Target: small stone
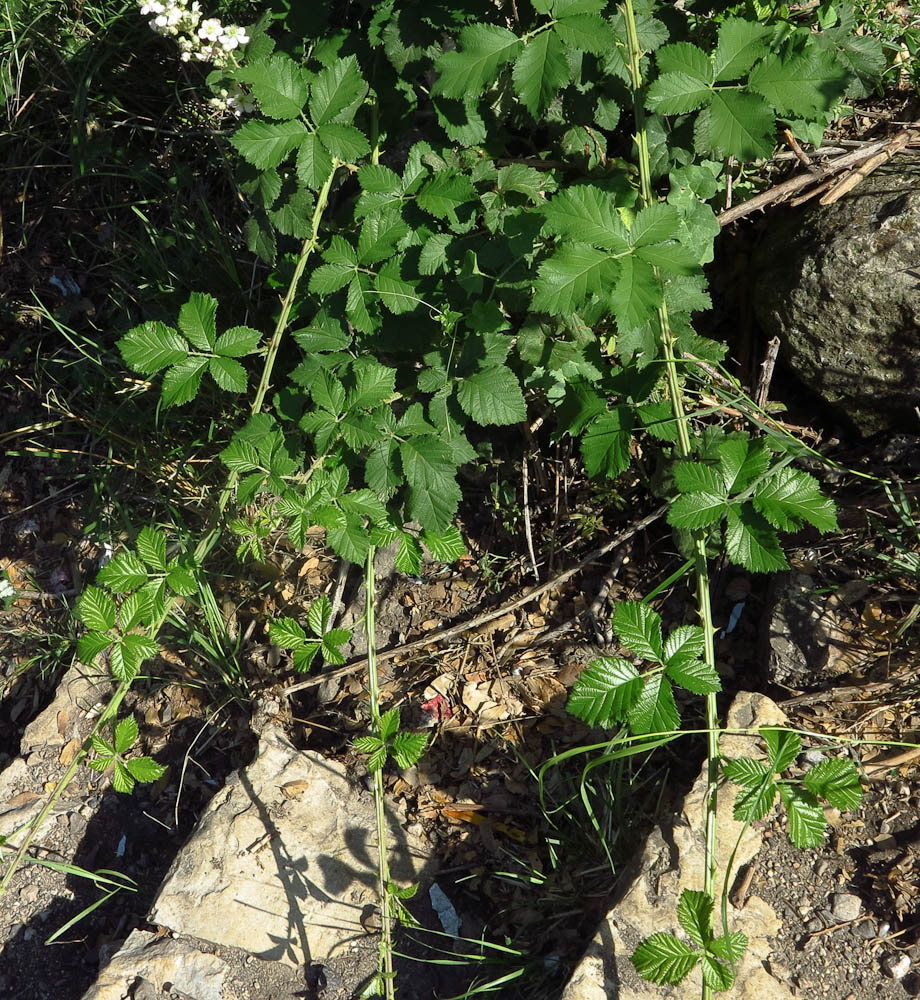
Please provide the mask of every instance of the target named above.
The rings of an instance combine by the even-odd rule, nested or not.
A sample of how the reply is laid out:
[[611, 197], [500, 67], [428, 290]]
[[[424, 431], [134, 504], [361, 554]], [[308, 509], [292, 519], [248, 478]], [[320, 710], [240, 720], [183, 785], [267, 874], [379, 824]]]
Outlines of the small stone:
[[815, 864], [814, 869], [815, 875], [822, 876], [827, 872], [830, 866], [830, 862], [826, 859], [820, 859]]
[[877, 936], [877, 931], [874, 920], [862, 920], [855, 926], [854, 931], [857, 936], [865, 940], [869, 940]]
[[857, 919], [860, 916], [862, 908], [862, 901], [859, 896], [851, 893], [834, 893], [832, 897], [832, 913], [833, 917], [840, 921], [848, 921]]
[[33, 904], [37, 901], [39, 894], [39, 888], [36, 884], [31, 884], [26, 886], [20, 891], [19, 896], [20, 901], [27, 905]]
[[803, 919], [808, 917], [812, 911], [812, 907], [808, 904], [802, 904], [797, 907], [797, 911], [800, 917], [804, 918]]
[[890, 923], [886, 921], [881, 924], [878, 929], [878, 938], [886, 938], [890, 931]]
[[822, 762], [827, 759], [825, 752], [815, 749], [804, 751], [803, 758], [805, 762], [812, 766], [822, 763]]
[[882, 968], [884, 973], [891, 978], [900, 981], [907, 975], [911, 965], [910, 957], [906, 954], [899, 955], [886, 955], [882, 962]]
[[814, 917], [808, 921], [806, 925], [806, 929], [808, 932], [813, 934], [824, 929], [824, 923], [818, 917]]

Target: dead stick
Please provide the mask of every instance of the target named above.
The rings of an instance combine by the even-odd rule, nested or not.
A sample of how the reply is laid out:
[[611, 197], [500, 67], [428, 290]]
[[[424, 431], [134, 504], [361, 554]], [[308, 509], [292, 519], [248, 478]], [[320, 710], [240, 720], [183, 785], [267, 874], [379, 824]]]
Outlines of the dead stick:
[[755, 403], [758, 409], [765, 410], [771, 382], [780, 346], [780, 337], [774, 337], [768, 342], [766, 354], [762, 364], [755, 395]]
[[887, 147], [854, 170], [834, 185], [820, 200], [821, 206], [827, 206], [837, 201], [854, 189], [871, 173], [907, 146], [910, 140], [917, 135], [917, 131], [907, 130], [895, 136], [890, 142]]
[[[526, 605], [547, 592], [559, 586], [656, 521], [668, 510], [666, 503], [634, 524], [620, 532], [604, 545], [595, 550], [574, 566], [564, 571], [546, 583], [536, 587], [505, 605], [487, 612], [475, 618], [413, 642], [377, 653], [377, 663], [391, 660], [400, 655], [411, 652], [454, 638]], [[329, 680], [336, 680], [361, 671], [367, 666], [367, 659], [365, 658], [286, 687], [283, 694], [288, 695], [317, 686]]]

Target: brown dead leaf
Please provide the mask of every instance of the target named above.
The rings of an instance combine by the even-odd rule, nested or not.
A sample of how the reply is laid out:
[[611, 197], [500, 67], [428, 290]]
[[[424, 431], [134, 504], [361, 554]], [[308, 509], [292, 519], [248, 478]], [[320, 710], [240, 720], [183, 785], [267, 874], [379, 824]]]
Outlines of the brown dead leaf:
[[62, 710], [57, 713], [56, 722], [59, 735], [63, 738], [66, 734], [69, 722], [70, 715], [69, 710]]
[[67, 742], [61, 751], [59, 758], [59, 762], [66, 767], [70, 765], [79, 753], [83, 742], [79, 738], [74, 738]]
[[6, 804], [9, 808], [14, 809], [34, 802], [42, 797], [39, 793], [33, 792], [22, 792], [7, 800]]
[[309, 787], [309, 781], [302, 779], [297, 779], [287, 782], [281, 786], [282, 791], [287, 798], [294, 798], [303, 794]]

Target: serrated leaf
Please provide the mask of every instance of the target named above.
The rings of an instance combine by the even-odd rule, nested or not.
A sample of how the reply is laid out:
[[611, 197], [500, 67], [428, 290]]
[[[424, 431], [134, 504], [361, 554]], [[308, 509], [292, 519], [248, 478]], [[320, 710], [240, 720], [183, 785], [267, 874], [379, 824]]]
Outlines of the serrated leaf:
[[413, 535], [403, 532], [399, 536], [399, 543], [395, 561], [396, 571], [412, 576], [417, 576], [421, 570], [422, 558], [422, 550], [418, 541]]
[[642, 679], [631, 663], [621, 658], [599, 658], [592, 661], [575, 682], [567, 703], [567, 711], [591, 726], [608, 729], [625, 720], [629, 711], [635, 704], [642, 689]]
[[225, 331], [217, 340], [214, 346], [214, 353], [221, 357], [240, 357], [255, 353], [257, 349], [262, 336], [260, 332], [245, 326], [236, 326]]
[[768, 814], [774, 803], [778, 786], [768, 777], [762, 777], [756, 785], [742, 786], [738, 791], [733, 811], [734, 818], [740, 822], [751, 822], [762, 819]]
[[620, 218], [614, 198], [606, 191], [592, 185], [577, 185], [562, 191], [539, 210], [545, 220], [544, 231], [620, 253], [628, 252], [630, 244], [628, 231]]
[[650, 264], [636, 256], [628, 256], [620, 259], [618, 275], [613, 289], [609, 296], [610, 307], [620, 328], [629, 329], [641, 327], [656, 315], [657, 310], [663, 301], [662, 287]]
[[726, 513], [725, 543], [728, 556], [735, 563], [753, 572], [772, 572], [787, 569], [788, 565], [774, 530], [764, 518], [748, 504], [728, 506]]
[[132, 681], [136, 676], [144, 660], [154, 657], [158, 654], [159, 648], [156, 642], [145, 636], [134, 634], [130, 634], [125, 636], [113, 646], [110, 655], [110, 664], [113, 677], [122, 682]]
[[797, 530], [803, 521], [812, 524], [822, 533], [838, 528], [834, 502], [821, 495], [819, 483], [807, 473], [787, 467], [779, 470], [758, 486], [752, 501], [753, 505], [773, 526], [782, 530]]
[[608, 478], [615, 478], [628, 467], [630, 459], [630, 445], [632, 438], [632, 412], [628, 406], [619, 406], [601, 415], [588, 427], [582, 438], [581, 451], [587, 473], [593, 477], [602, 475]]
[[[110, 758], [115, 755], [115, 749], [107, 740], [98, 733], [91, 734], [91, 745], [93, 749], [97, 754]], [[107, 767], [111, 760], [107, 760], [102, 762], [103, 767]]]
[[422, 532], [421, 539], [433, 559], [444, 562], [450, 563], [460, 558], [468, 551], [457, 526], [452, 526], [442, 532], [438, 533], [427, 531]]
[[743, 491], [750, 483], [766, 472], [770, 459], [769, 449], [764, 442], [735, 437], [726, 439], [719, 445], [719, 469], [726, 494]]
[[515, 61], [512, 73], [512, 81], [517, 95], [534, 118], [538, 118], [554, 98], [559, 89], [570, 82], [571, 77], [562, 42], [554, 31], [545, 31], [530, 40]]
[[312, 604], [308, 613], [308, 624], [312, 632], [317, 636], [321, 636], [326, 632], [332, 613], [332, 607], [331, 603], [326, 595], [320, 595]]
[[681, 494], [671, 503], [667, 518], [669, 524], [675, 527], [685, 529], [699, 529], [720, 521], [727, 508], [725, 499], [721, 494], [699, 493]]
[[277, 119], [293, 119], [299, 116], [307, 100], [307, 73], [288, 56], [280, 53], [244, 66], [238, 73], [240, 80], [249, 84], [252, 94], [259, 102], [260, 110], [269, 117]]
[[555, 30], [564, 43], [578, 50], [604, 56], [615, 47], [616, 41], [613, 31], [605, 19], [594, 14], [574, 11], [568, 16], [557, 16]]
[[499, 67], [517, 56], [523, 43], [514, 33], [503, 27], [487, 24], [473, 24], [465, 27], [460, 31], [458, 50], [444, 52], [435, 63], [439, 75], [434, 88], [434, 93], [461, 100], [470, 95], [478, 95], [495, 80]]
[[115, 593], [124, 593], [141, 587], [148, 580], [148, 571], [142, 560], [136, 554], [126, 551], [116, 555], [98, 572], [97, 581]]
[[395, 252], [396, 244], [405, 238], [409, 232], [409, 227], [396, 209], [388, 208], [367, 216], [363, 222], [358, 242], [358, 260], [365, 265], [376, 264], [392, 256]]
[[117, 754], [124, 754], [133, 746], [137, 739], [139, 734], [139, 728], [136, 719], [132, 714], [123, 719], [116, 725], [115, 730], [114, 747]]
[[409, 495], [410, 514], [427, 530], [438, 532], [446, 530], [454, 517], [460, 498], [460, 491], [454, 479], [455, 468], [450, 451], [446, 444], [429, 436], [419, 436], [408, 439], [398, 446], [404, 472], [410, 488]]
[[675, 628], [666, 639], [664, 646], [664, 662], [668, 663], [673, 660], [702, 657], [704, 650], [704, 630], [699, 626], [686, 625]]
[[553, 314], [570, 314], [580, 307], [589, 295], [606, 291], [615, 280], [619, 269], [618, 263], [607, 254], [586, 244], [566, 244], [540, 266], [534, 286], [533, 308]]
[[374, 286], [380, 300], [387, 309], [396, 316], [415, 310], [422, 302], [415, 288], [402, 278], [399, 260], [394, 258], [388, 261], [382, 266], [375, 279]]
[[336, 159], [348, 163], [354, 163], [371, 152], [369, 144], [363, 133], [353, 126], [337, 123], [328, 123], [318, 127], [316, 133], [322, 144]]
[[90, 667], [98, 655], [112, 645], [114, 638], [109, 634], [92, 630], [79, 638], [77, 646], [77, 654], [79, 661]]
[[274, 619], [269, 622], [269, 636], [272, 643], [285, 648], [294, 648], [307, 641], [306, 633], [300, 624], [293, 619], [286, 617]]
[[116, 761], [114, 771], [112, 775], [112, 786], [115, 791], [121, 794], [130, 794], [134, 787], [135, 782], [133, 777], [124, 764], [120, 761]]
[[391, 753], [397, 764], [402, 769], [408, 769], [418, 762], [424, 753], [428, 740], [428, 735], [424, 733], [417, 733], [401, 732], [394, 738], [391, 748]]
[[638, 699], [628, 714], [629, 725], [634, 734], [655, 733], [671, 733], [679, 727], [680, 719], [674, 700], [671, 684], [663, 673], [653, 673], [643, 677], [643, 686]]
[[713, 93], [711, 85], [711, 65], [707, 60], [710, 79], [685, 72], [665, 72], [653, 81], [648, 90], [646, 105], [650, 110], [660, 114], [669, 115], [683, 114], [700, 108], [712, 99]]
[[718, 42], [713, 58], [713, 68], [716, 81], [729, 81], [742, 77], [767, 50], [767, 41], [772, 31], [768, 25], [744, 18], [729, 17], [725, 19], [719, 27]]
[[208, 364], [208, 358], [189, 356], [167, 370], [163, 378], [162, 389], [162, 395], [163, 405], [167, 407], [182, 405], [193, 399], [199, 390], [202, 373]]
[[666, 674], [674, 682], [694, 694], [703, 695], [719, 692], [723, 688], [715, 668], [701, 660], [687, 657], [675, 657], [666, 667]]
[[215, 318], [218, 303], [216, 299], [206, 294], [193, 292], [187, 302], [180, 307], [178, 322], [179, 328], [192, 345], [202, 351], [208, 351], [213, 348], [216, 334]]
[[166, 577], [166, 585], [180, 596], [190, 596], [196, 592], [198, 587], [193, 568], [181, 562], [175, 561], [169, 565]]
[[718, 957], [732, 963], [737, 963], [742, 959], [748, 946], [748, 938], [741, 932], [735, 931], [712, 939], [709, 944], [709, 951]]
[[735, 978], [734, 968], [710, 954], [706, 953], [702, 955], [701, 964], [702, 978], [712, 991], [724, 991], [730, 989], [734, 982]]
[[319, 190], [328, 178], [333, 169], [333, 158], [316, 133], [310, 133], [304, 137], [299, 147], [296, 159], [296, 168], [297, 176], [306, 187], [312, 190]]
[[155, 374], [163, 368], [177, 363], [186, 357], [189, 350], [188, 343], [178, 332], [162, 323], [151, 321], [134, 328], [116, 343], [126, 364], [134, 370], [147, 375]]
[[804, 52], [785, 59], [778, 55], [769, 55], [754, 66], [748, 78], [748, 87], [767, 99], [780, 114], [789, 114], [798, 117], [811, 117], [829, 111], [845, 92], [847, 76], [845, 67], [836, 63], [832, 52], [819, 50], [817, 46], [808, 46]]
[[449, 169], [440, 171], [424, 184], [416, 197], [418, 205], [424, 210], [437, 218], [457, 223], [456, 210], [462, 205], [472, 201], [476, 198], [476, 191], [468, 176]]
[[305, 126], [298, 120], [278, 122], [269, 122], [261, 120], [246, 122], [231, 138], [231, 142], [241, 155], [260, 171], [278, 166], [304, 139], [307, 134]]
[[419, 272], [424, 275], [432, 275], [447, 269], [448, 264], [447, 249], [450, 245], [453, 238], [450, 233], [436, 233], [427, 240], [423, 246], [419, 256]]
[[375, 321], [372, 317], [367, 307], [365, 296], [369, 288], [368, 278], [362, 274], [357, 274], [349, 283], [346, 301], [346, 312], [354, 327], [361, 332], [369, 333], [375, 329]]
[[827, 824], [821, 805], [812, 793], [795, 785], [784, 784], [779, 786], [780, 795], [787, 812], [790, 838], [794, 846], [804, 849], [817, 847], [822, 844]]
[[630, 958], [638, 973], [645, 978], [657, 984], [676, 985], [683, 981], [700, 959], [701, 954], [673, 935], [665, 932], [657, 932], [641, 942]]
[[695, 140], [698, 149], [704, 151], [710, 150], [724, 157], [733, 156], [742, 161], [747, 162], [771, 156], [773, 151], [774, 116], [769, 107], [762, 98], [753, 94], [725, 89], [714, 92], [710, 105], [700, 113], [696, 123]]
[[356, 59], [353, 55], [338, 60], [318, 73], [312, 85], [309, 106], [310, 114], [315, 125], [319, 126], [329, 122], [346, 122], [351, 120], [358, 104], [364, 97], [367, 92], [367, 85], [362, 76]]
[[394, 707], [383, 713], [380, 718], [379, 738], [384, 742], [388, 742], [399, 732], [400, 720], [399, 707]]
[[245, 368], [233, 358], [221, 357], [210, 358], [208, 365], [209, 372], [217, 385], [223, 390], [240, 393], [245, 391], [247, 386], [247, 376]]
[[684, 889], [679, 899], [677, 909], [677, 915], [679, 923], [689, 936], [699, 947], [704, 948], [712, 938], [712, 923], [713, 899], [703, 891]]
[[135, 758], [124, 763], [133, 778], [140, 783], [148, 783], [157, 781], [166, 773], [167, 767], [159, 764], [150, 757], [144, 756], [143, 757]]
[[615, 605], [610, 625], [622, 642], [634, 655], [656, 663], [661, 663], [664, 655], [660, 614], [648, 605], [637, 601], [622, 601]]
[[801, 752], [802, 746], [801, 736], [797, 733], [787, 730], [763, 727], [758, 731], [767, 746], [770, 764], [774, 773], [781, 774], [791, 766]]
[[863, 795], [858, 772], [853, 762], [845, 759], [836, 758], [823, 761], [816, 765], [804, 776], [803, 783], [812, 794], [828, 801], [831, 805], [840, 810], [855, 809], [860, 805]]
[[465, 376], [459, 383], [457, 389], [457, 399], [464, 411], [480, 425], [507, 425], [526, 420], [526, 404], [517, 378], [511, 370], [503, 365], [497, 365]]
[[163, 532], [148, 525], [139, 532], [136, 542], [136, 547], [138, 554], [148, 567], [163, 572], [166, 567], [166, 538]]
[[366, 558], [370, 544], [370, 539], [362, 521], [352, 517], [346, 517], [341, 523], [328, 527], [326, 536], [327, 542], [338, 555], [351, 562], [360, 565]]
[[312, 272], [309, 282], [309, 291], [316, 295], [323, 296], [331, 294], [348, 285], [355, 275], [355, 266], [337, 263], [327, 263], [319, 266]]
[[353, 746], [359, 751], [363, 753], [372, 753], [383, 745], [381, 740], [375, 736], [364, 736], [353, 739]]
[[345, 658], [339, 647], [343, 644], [351, 639], [352, 634], [349, 630], [343, 629], [332, 629], [324, 635], [322, 643], [322, 648], [324, 656], [328, 663], [335, 665], [341, 665], [345, 663]]
[[387, 757], [387, 748], [385, 744], [381, 743], [370, 754], [367, 763], [368, 769], [372, 774], [382, 769]]
[[323, 646], [320, 640], [310, 641], [292, 650], [293, 667], [297, 672], [304, 673], [309, 670], [317, 654]]
[[727, 777], [733, 782], [746, 788], [755, 789], [761, 786], [774, 772], [766, 761], [745, 757], [732, 760], [723, 761], [723, 769]]
[[79, 618], [89, 629], [99, 632], [106, 632], [114, 628], [116, 617], [116, 607], [113, 599], [100, 588], [93, 586], [88, 586], [77, 600], [77, 613]]
[[330, 372], [321, 372], [311, 387], [310, 393], [316, 405], [334, 415], [340, 415], [344, 410], [346, 398], [346, 392], [340, 380]]

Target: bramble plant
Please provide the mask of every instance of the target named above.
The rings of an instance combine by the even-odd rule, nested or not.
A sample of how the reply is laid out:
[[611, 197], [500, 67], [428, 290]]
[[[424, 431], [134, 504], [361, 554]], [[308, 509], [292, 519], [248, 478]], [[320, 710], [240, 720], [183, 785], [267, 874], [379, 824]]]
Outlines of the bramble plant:
[[[716, 551], [754, 573], [786, 567], [779, 535], [809, 525], [824, 533], [837, 527], [833, 505], [810, 475], [792, 467], [801, 448], [783, 432], [727, 433], [692, 410], [688, 384], [724, 357], [726, 348], [696, 331], [693, 317], [711, 307], [705, 274], [720, 227], [716, 212], [732, 166], [771, 156], [778, 125], [815, 144], [847, 98], [866, 94], [886, 67], [879, 43], [856, 33], [852, 4], [823, 2], [812, 12], [768, 5], [665, 4], [650, 0], [543, 0], [423, 5], [386, 0], [331, 24], [328, 4], [310, 13], [306, 32], [294, 5], [236, 32], [204, 19], [197, 4], [143, 4], [158, 30], [177, 28], [182, 56], [211, 59], [210, 87], [253, 115], [229, 138], [250, 212], [245, 231], [249, 248], [271, 269], [268, 285], [281, 291], [269, 334], [239, 325], [217, 334], [216, 299], [193, 290], [174, 327], [155, 320], [132, 328], [118, 343], [127, 367], [160, 384], [164, 407], [188, 405], [203, 390], [243, 394], [257, 377], [247, 414], [218, 452], [227, 474], [206, 531], [191, 550], [167, 557], [166, 534], [148, 527], [106, 566], [78, 602], [84, 663], [105, 653], [119, 688], [95, 730], [110, 721], [143, 663], [157, 656], [159, 631], [178, 598], [206, 600], [207, 556], [226, 539], [242, 558], [256, 558], [267, 535], [282, 527], [297, 549], [316, 525], [341, 559], [364, 565], [371, 595], [374, 549], [397, 544], [397, 569], [418, 574], [425, 548], [436, 560], [453, 561], [466, 551], [455, 521], [462, 494], [456, 471], [477, 458], [477, 428], [520, 425], [533, 404], [552, 414], [554, 436], [577, 440], [585, 470], [595, 480], [615, 479], [628, 468], [637, 445], [654, 454], [673, 529], [693, 568], [700, 625], [681, 625], [664, 638], [659, 614], [645, 603], [623, 602], [613, 612], [614, 631], [646, 667], [620, 657], [595, 660], [573, 688], [569, 709], [590, 724], [658, 735], [678, 728], [672, 683], [706, 699], [708, 762], [705, 886], [684, 895], [677, 918], [697, 949], [664, 932], [641, 944], [633, 960], [655, 982], [677, 983], [701, 960], [704, 994], [730, 986], [746, 942], [728, 928], [713, 934], [716, 784], [720, 773], [716, 674], [707, 566]], [[860, 790], [852, 765], [817, 766], [799, 784], [781, 777], [801, 748], [790, 735], [765, 732], [769, 759], [726, 762], [724, 772], [742, 788], [736, 815], [747, 821], [763, 816], [778, 792], [789, 814], [792, 839], [805, 846], [818, 836], [818, 799], [855, 806]], [[309, 610], [308, 631], [288, 617], [271, 621], [268, 635], [305, 671], [317, 657], [339, 664], [346, 633], [331, 626], [329, 601], [320, 597]], [[423, 753], [424, 737], [399, 731], [398, 709], [381, 713], [371, 668], [371, 732], [354, 744], [369, 755], [382, 818], [382, 769], [388, 757], [405, 767]], [[388, 924], [395, 897], [380, 855], [385, 937], [378, 988], [393, 996]], [[136, 777], [117, 734], [101, 755]], [[280, 49], [270, 33], [276, 21], [286, 32]], [[373, 643], [373, 600], [364, 622]]]

